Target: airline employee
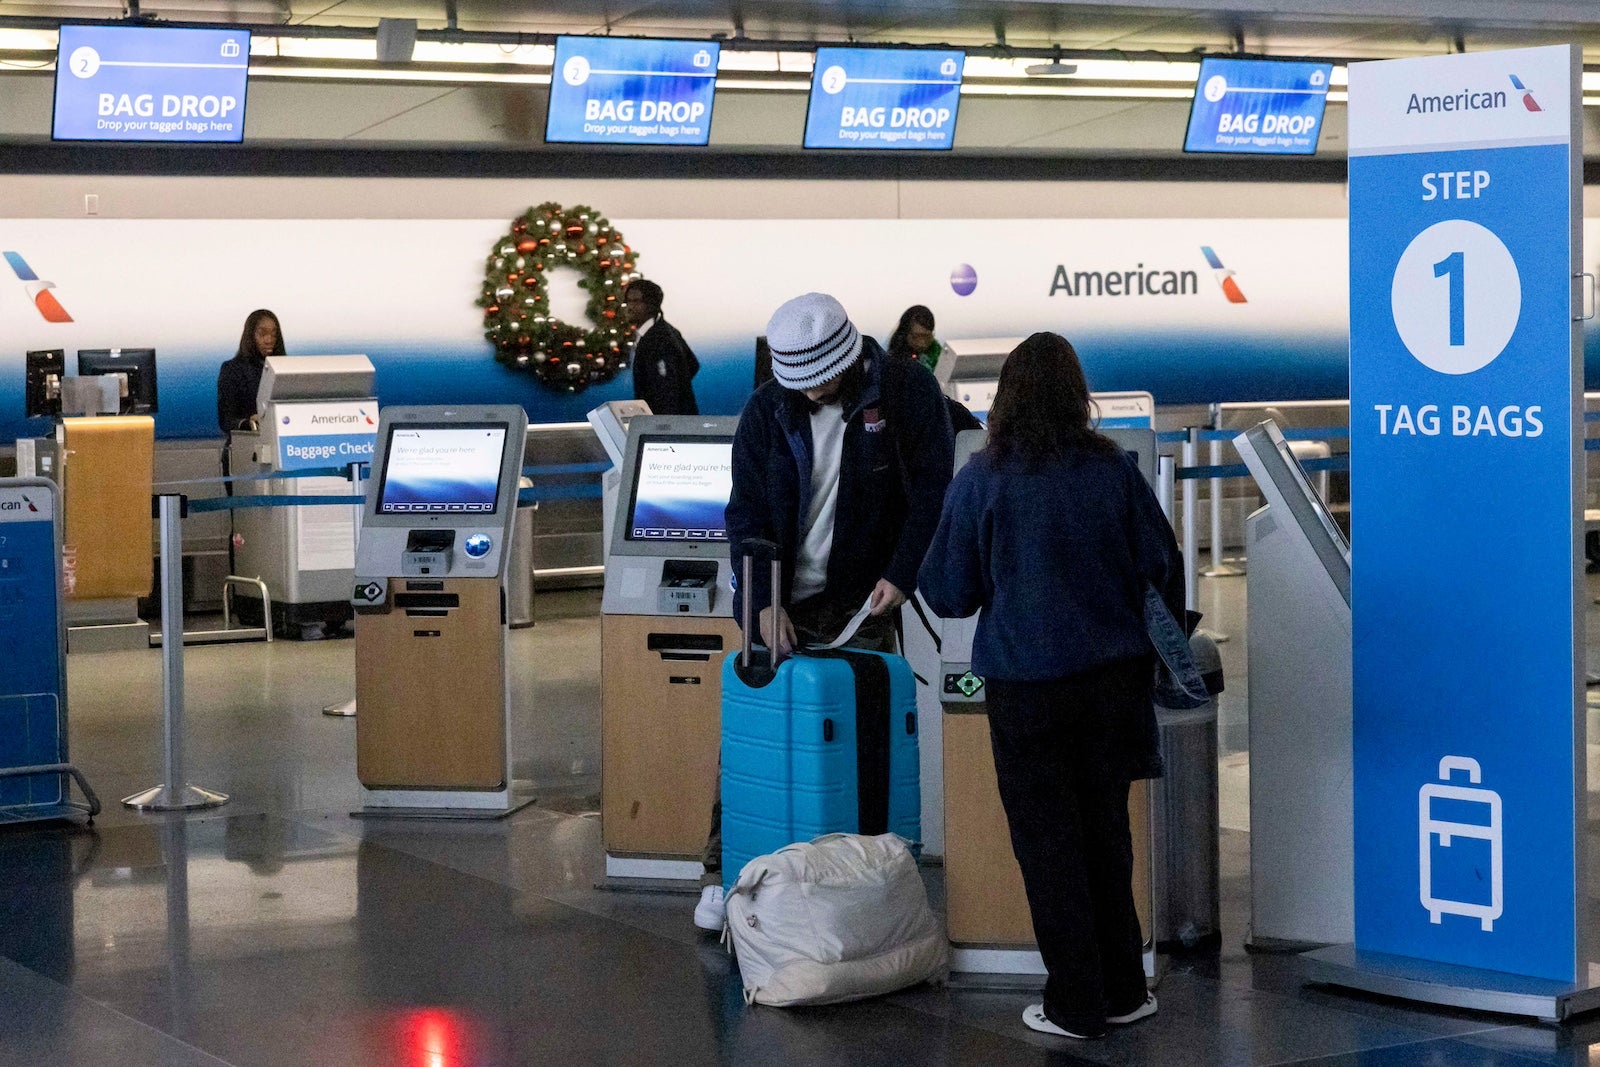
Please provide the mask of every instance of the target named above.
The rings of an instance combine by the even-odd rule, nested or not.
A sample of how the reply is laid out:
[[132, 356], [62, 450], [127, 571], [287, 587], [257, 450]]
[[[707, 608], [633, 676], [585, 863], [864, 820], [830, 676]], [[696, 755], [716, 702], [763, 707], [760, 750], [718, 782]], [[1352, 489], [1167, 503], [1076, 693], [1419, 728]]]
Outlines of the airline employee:
[[217, 410], [219, 427], [226, 439], [235, 430], [252, 428], [257, 415], [257, 395], [266, 357], [286, 355], [278, 318], [271, 310], [259, 309], [250, 313], [245, 321], [236, 355], [222, 364], [217, 381]]

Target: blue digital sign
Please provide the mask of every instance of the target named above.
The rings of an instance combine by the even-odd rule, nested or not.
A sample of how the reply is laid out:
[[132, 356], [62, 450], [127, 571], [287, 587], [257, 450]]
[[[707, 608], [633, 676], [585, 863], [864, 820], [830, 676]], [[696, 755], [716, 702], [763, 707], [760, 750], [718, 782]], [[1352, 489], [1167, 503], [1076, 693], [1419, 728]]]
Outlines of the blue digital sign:
[[708, 144], [719, 56], [719, 45], [713, 42], [575, 37], [561, 37], [557, 40], [546, 132], [546, 142], [701, 145]]
[[59, 36], [52, 135], [55, 140], [90, 140], [184, 142], [242, 142], [251, 33], [247, 31], [148, 27], [61, 25]]
[[805, 148], [846, 148], [947, 150], [953, 148], [965, 56], [963, 52], [910, 49], [819, 48], [816, 55], [804, 140]]
[[1316, 152], [1333, 65], [1325, 63], [1213, 58], [1203, 58], [1192, 105], [1184, 151], [1201, 152], [1308, 155]]

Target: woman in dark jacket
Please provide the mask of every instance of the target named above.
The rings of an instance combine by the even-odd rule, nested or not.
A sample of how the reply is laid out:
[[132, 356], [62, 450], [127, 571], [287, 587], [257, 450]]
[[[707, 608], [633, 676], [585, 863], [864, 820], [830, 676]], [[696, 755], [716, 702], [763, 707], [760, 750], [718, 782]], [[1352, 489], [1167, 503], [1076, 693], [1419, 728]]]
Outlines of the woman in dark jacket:
[[1151, 697], [1154, 657], [1143, 616], [1145, 589], [1152, 584], [1179, 618], [1183, 610], [1183, 565], [1170, 527], [1144, 477], [1112, 441], [1093, 430], [1089, 390], [1075, 350], [1059, 335], [1037, 332], [1012, 351], [1003, 367], [989, 423], [989, 442], [952, 481], [939, 527], [919, 575], [919, 590], [933, 610], [951, 619], [981, 611], [972, 654], [973, 671], [984, 678], [998, 784], [1042, 956], [1049, 973], [1044, 1000], [1023, 1013], [1030, 1029], [1088, 1039], [1155, 1013], [1157, 1001], [1145, 990], [1141, 933], [1132, 891], [1132, 846], [1127, 807], [1131, 782], [1158, 767]]
[[217, 406], [219, 427], [225, 438], [257, 416], [257, 395], [266, 357], [286, 355], [278, 317], [271, 310], [259, 309], [250, 313], [245, 322], [236, 355], [221, 365], [217, 385]]

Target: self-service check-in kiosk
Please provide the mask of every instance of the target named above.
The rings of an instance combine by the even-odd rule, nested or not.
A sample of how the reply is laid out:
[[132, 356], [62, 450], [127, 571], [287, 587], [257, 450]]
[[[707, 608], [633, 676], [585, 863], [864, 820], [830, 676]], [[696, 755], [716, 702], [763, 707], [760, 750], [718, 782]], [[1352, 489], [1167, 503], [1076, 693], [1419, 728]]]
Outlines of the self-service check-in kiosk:
[[613, 466], [602, 474], [602, 520], [603, 530], [602, 553], [603, 561], [609, 560], [616, 508], [620, 493], [629, 426], [633, 417], [652, 415], [648, 404], [640, 400], [611, 401], [588, 412], [586, 417]]
[[1233, 440], [1267, 502], [1246, 521], [1250, 716], [1251, 946], [1301, 948], [1314, 944], [1345, 943], [1354, 939], [1351, 568], [1349, 543], [1275, 424], [1267, 420]]
[[496, 818], [512, 812], [507, 637], [506, 582], [527, 418], [520, 406], [483, 407], [392, 407], [381, 412], [376, 459], [364, 508], [352, 596], [356, 622], [357, 766], [366, 814]]
[[605, 579], [602, 626], [602, 824], [607, 878], [698, 879], [717, 785], [720, 747], [720, 666], [724, 653], [737, 645], [739, 632], [732, 615], [728, 545], [723, 515], [732, 486], [731, 450], [736, 418], [634, 415], [629, 422]]
[[[1020, 869], [1013, 853], [999, 793], [986, 714], [984, 680], [971, 672], [970, 656], [978, 615], [966, 619], [942, 620], [941, 664], [933, 680], [943, 706], [944, 864], [946, 877], [948, 933], [952, 944], [951, 971], [966, 974], [1043, 974]], [[1128, 801], [1134, 853], [1134, 895], [1146, 946], [1144, 959], [1147, 976], [1155, 977], [1153, 826], [1150, 782], [1134, 782]], [[1134, 457], [1148, 480], [1156, 481], [1157, 443], [1153, 429], [1108, 429], [1103, 431]], [[965, 431], [957, 436], [956, 470], [986, 443], [984, 431]]]
[[[945, 394], [959, 402], [978, 418], [985, 421], [998, 389], [1000, 371], [1007, 357], [1025, 339], [1018, 337], [958, 339], [949, 346], [936, 367], [935, 374]], [[1148, 428], [1153, 425], [1155, 406], [1152, 394], [1140, 390], [1092, 393], [1096, 423], [1100, 429]]]
[[[258, 391], [258, 431], [234, 431], [230, 444], [230, 470], [233, 475], [268, 475], [370, 462], [379, 412], [373, 393], [374, 368], [365, 355], [268, 357]], [[234, 572], [265, 582], [275, 618], [263, 624], [291, 634], [321, 625], [334, 630], [350, 618], [349, 588], [354, 565], [355, 508], [340, 504], [300, 507], [243, 509], [233, 512]], [[271, 478], [236, 482], [233, 495], [348, 496], [351, 484], [342, 477]]]

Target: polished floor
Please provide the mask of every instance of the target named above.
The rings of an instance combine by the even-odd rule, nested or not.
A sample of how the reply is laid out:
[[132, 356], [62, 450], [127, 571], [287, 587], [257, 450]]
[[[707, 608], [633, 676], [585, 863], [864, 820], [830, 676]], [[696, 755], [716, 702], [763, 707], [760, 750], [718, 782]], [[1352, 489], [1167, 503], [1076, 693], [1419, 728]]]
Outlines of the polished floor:
[[[70, 662], [73, 754], [109, 805], [93, 828], [16, 828], [0, 831], [0, 1065], [394, 1065], [422, 1067], [624, 1064], [1331, 1064], [1455, 1066], [1600, 1063], [1600, 1021], [1557, 1030], [1497, 1017], [1429, 1010], [1302, 985], [1293, 957], [1245, 955], [1241, 946], [1247, 911], [1248, 833], [1225, 829], [1223, 948], [1168, 961], [1158, 1017], [1088, 1045], [1032, 1034], [1019, 1021], [1027, 990], [924, 987], [853, 1006], [793, 1011], [745, 1007], [735, 966], [716, 941], [695, 933], [686, 896], [597, 891], [601, 859], [595, 804], [599, 748], [597, 595], [542, 595], [537, 626], [513, 634], [521, 751], [538, 754], [517, 767], [538, 802], [505, 822], [477, 824], [355, 820], [353, 723], [319, 713], [350, 694], [351, 642], [195, 647], [187, 651], [190, 772], [194, 783], [231, 793], [228, 806], [189, 818], [137, 816], [114, 802], [160, 779], [158, 652], [78, 654]], [[1209, 624], [1233, 636], [1222, 648], [1230, 672], [1223, 731], [1238, 737], [1245, 712], [1242, 579], [1205, 582]], [[1244, 752], [1224, 756], [1225, 826], [1238, 823]], [[937, 869], [927, 872], [937, 904], [941, 887]]]

